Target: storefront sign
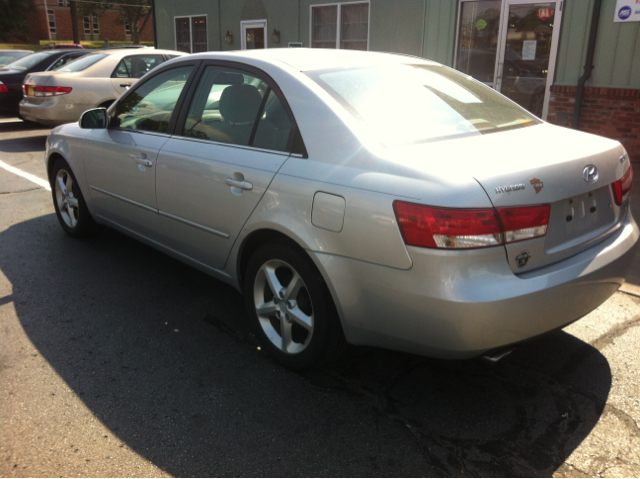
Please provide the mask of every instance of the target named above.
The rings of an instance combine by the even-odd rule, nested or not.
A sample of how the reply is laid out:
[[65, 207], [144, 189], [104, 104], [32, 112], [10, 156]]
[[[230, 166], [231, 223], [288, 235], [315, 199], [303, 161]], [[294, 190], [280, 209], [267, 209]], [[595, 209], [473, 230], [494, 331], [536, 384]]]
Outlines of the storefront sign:
[[640, 0], [617, 0], [614, 16], [614, 22], [627, 22], [640, 21]]
[[548, 19], [552, 17], [554, 12], [554, 9], [550, 8], [539, 8], [537, 12], [537, 15], [539, 19], [544, 20]]

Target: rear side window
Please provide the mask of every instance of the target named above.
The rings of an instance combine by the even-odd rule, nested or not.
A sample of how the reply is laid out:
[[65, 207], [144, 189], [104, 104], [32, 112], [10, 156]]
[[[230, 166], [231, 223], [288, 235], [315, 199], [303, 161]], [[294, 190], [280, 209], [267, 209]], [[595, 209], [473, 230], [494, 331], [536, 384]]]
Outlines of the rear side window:
[[109, 55], [102, 53], [97, 53], [93, 54], [85, 55], [62, 66], [56, 69], [56, 71], [63, 72], [77, 72], [82, 71], [91, 66], [95, 64], [101, 60], [107, 57]]
[[193, 70], [192, 65], [169, 70], [161, 73], [144, 83], [124, 98], [117, 106], [115, 116], [115, 126], [126, 129], [162, 133], [166, 133], [172, 116], [181, 93]]
[[157, 66], [163, 63], [164, 59], [162, 55], [136, 55], [123, 58], [119, 63], [113, 73], [111, 78], [140, 78]]
[[192, 101], [181, 136], [208, 140], [244, 146], [251, 146], [278, 151], [287, 151], [289, 141], [293, 126], [281, 101], [265, 81], [244, 71], [226, 67], [210, 66], [205, 70]]

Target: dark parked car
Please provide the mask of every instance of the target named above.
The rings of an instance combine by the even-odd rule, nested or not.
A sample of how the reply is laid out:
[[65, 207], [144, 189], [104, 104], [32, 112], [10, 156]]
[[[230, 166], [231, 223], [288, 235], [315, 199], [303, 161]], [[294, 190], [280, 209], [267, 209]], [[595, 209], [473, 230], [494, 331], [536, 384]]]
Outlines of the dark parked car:
[[19, 104], [23, 97], [22, 85], [27, 74], [35, 72], [39, 72], [51, 70], [59, 67], [83, 55], [90, 52], [86, 50], [50, 50], [31, 54], [17, 60], [0, 69], [0, 114], [14, 116], [19, 114]]
[[84, 48], [81, 44], [67, 43], [61, 43], [59, 44], [49, 44], [43, 47], [43, 50], [62, 49], [84, 49]]
[[30, 50], [16, 50], [10, 49], [8, 50], [0, 50], [0, 67], [4, 66], [17, 60], [25, 56], [34, 53]]

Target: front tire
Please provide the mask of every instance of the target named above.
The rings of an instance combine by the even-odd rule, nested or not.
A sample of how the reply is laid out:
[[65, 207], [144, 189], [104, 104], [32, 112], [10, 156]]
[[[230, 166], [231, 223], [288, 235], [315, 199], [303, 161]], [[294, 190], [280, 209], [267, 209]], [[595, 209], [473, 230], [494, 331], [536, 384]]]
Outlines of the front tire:
[[50, 178], [52, 190], [52, 194], [54, 206], [57, 218], [65, 232], [71, 236], [78, 238], [88, 236], [95, 232], [96, 224], [89, 211], [76, 179], [72, 171], [65, 159], [60, 158], [55, 161], [52, 169]]
[[263, 348], [280, 364], [292, 370], [306, 369], [335, 359], [344, 349], [346, 344], [334, 304], [323, 278], [309, 257], [300, 250], [283, 243], [273, 242], [264, 245], [255, 251], [249, 262], [245, 276], [244, 287], [246, 307], [254, 330]]

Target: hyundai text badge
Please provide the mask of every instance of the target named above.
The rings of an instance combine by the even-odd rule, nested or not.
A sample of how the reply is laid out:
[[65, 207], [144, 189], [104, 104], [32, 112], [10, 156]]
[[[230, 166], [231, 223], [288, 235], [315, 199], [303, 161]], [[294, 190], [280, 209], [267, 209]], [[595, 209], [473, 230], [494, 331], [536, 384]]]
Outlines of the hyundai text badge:
[[583, 169], [583, 179], [589, 183], [592, 183], [596, 181], [599, 177], [599, 173], [596, 167], [592, 165], [589, 165]]

